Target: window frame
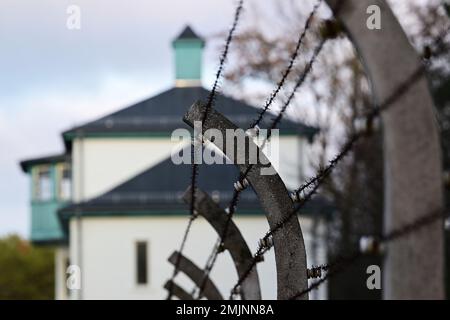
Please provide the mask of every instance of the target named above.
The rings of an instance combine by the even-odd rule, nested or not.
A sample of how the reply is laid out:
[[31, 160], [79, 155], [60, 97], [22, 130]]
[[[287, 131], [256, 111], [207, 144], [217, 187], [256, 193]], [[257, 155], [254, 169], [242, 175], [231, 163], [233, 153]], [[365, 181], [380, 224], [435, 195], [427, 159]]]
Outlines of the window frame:
[[135, 260], [135, 278], [134, 280], [136, 285], [140, 287], [148, 286], [150, 283], [149, 260], [149, 240], [137, 240], [134, 245], [136, 250], [134, 250], [135, 254], [134, 258]]
[[[51, 165], [38, 165], [33, 171], [33, 201], [44, 202], [50, 201], [54, 199], [54, 183], [52, 175], [52, 169]], [[41, 180], [41, 176], [43, 172], [48, 173], [48, 180], [49, 184], [48, 187], [48, 197], [43, 197]]]
[[[69, 163], [60, 163], [56, 165], [57, 178], [56, 181], [56, 188], [57, 196], [58, 200], [63, 201], [70, 201], [72, 198], [72, 191], [73, 193], [72, 186], [73, 188], [72, 179], [72, 171], [71, 164]], [[63, 188], [64, 174], [66, 169], [69, 173], [69, 194], [63, 197]]]

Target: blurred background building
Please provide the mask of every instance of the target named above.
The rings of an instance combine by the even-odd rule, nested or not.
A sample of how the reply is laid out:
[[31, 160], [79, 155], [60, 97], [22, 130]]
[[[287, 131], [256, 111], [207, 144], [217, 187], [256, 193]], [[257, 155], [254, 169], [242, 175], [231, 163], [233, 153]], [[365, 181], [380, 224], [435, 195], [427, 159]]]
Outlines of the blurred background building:
[[[55, 295], [57, 299], [163, 299], [167, 294], [163, 288], [174, 267], [166, 260], [178, 247], [187, 222], [188, 209], [182, 197], [190, 182], [191, 166], [187, 164], [175, 165], [170, 158], [173, 150], [190, 152], [190, 147], [171, 140], [171, 133], [177, 128], [190, 128], [182, 122], [182, 117], [194, 102], [206, 99], [209, 93], [201, 84], [202, 54], [205, 41], [187, 26], [172, 43], [175, 57], [175, 85], [168, 90], [118, 111], [61, 133], [66, 151], [62, 154], [21, 161], [22, 170], [30, 177], [31, 199], [31, 241], [37, 245], [55, 247]], [[319, 129], [285, 119], [280, 126], [279, 163], [274, 163], [288, 189], [293, 190], [305, 180], [311, 143]], [[310, 264], [325, 263], [326, 255], [323, 218], [331, 211], [329, 204], [319, 197], [309, 204], [300, 217]], [[232, 187], [239, 171], [232, 165], [202, 165], [200, 167], [199, 187], [208, 193], [225, 209], [232, 196]], [[236, 218], [236, 222], [252, 250], [256, 249], [257, 241], [269, 226], [253, 190], [246, 190], [242, 195]], [[193, 228], [186, 254], [201, 267], [217, 236], [212, 228], [204, 219], [198, 219]], [[221, 95], [213, 106], [241, 128], [247, 128], [256, 115], [257, 109], [243, 102]], [[211, 275], [221, 291], [226, 295], [237, 278], [230, 257], [223, 257]], [[264, 264], [259, 269], [263, 298], [276, 298], [276, 275], [273, 255], [268, 255]], [[68, 265], [78, 265], [81, 270], [81, 290], [68, 290], [66, 285]], [[311, 293], [313, 298], [326, 298], [326, 289], [324, 285], [319, 291]], [[189, 291], [193, 285], [186, 278], [177, 281]]]

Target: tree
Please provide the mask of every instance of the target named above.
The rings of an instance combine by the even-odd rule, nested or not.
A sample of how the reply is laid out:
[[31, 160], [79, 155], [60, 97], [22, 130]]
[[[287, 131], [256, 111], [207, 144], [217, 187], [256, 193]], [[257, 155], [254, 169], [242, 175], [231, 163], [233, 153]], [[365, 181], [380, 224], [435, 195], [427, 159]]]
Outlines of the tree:
[[54, 254], [52, 249], [46, 248], [37, 248], [31, 245], [30, 243], [16, 235], [13, 235], [0, 239], [0, 300], [9, 300], [54, 299]]

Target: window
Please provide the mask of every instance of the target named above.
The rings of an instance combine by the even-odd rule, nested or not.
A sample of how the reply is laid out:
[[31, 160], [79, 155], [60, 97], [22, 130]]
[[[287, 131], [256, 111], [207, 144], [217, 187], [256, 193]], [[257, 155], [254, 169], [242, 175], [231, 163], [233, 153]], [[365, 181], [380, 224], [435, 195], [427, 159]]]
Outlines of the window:
[[59, 198], [62, 200], [70, 200], [71, 198], [71, 170], [69, 165], [67, 164], [61, 164], [58, 168], [59, 186], [58, 184]]
[[37, 168], [37, 171], [35, 185], [35, 199], [37, 200], [44, 201], [51, 200], [51, 199], [53, 195], [53, 185], [51, 177], [50, 167], [48, 166], [42, 166]]
[[144, 285], [148, 283], [148, 275], [147, 271], [148, 267], [147, 247], [147, 243], [148, 242], [145, 241], [141, 242], [137, 242], [136, 245], [136, 266], [137, 284], [140, 285]]

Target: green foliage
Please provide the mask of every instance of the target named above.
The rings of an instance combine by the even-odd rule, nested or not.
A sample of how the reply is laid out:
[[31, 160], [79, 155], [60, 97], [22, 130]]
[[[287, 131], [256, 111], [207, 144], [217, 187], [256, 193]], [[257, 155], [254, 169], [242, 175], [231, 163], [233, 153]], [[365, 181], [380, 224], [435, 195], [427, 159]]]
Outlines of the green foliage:
[[41, 299], [54, 299], [54, 253], [52, 249], [46, 248], [38, 248], [31, 245], [30, 243], [16, 235], [13, 235], [0, 239], [0, 300], [13, 300], [18, 299], [22, 300]]

